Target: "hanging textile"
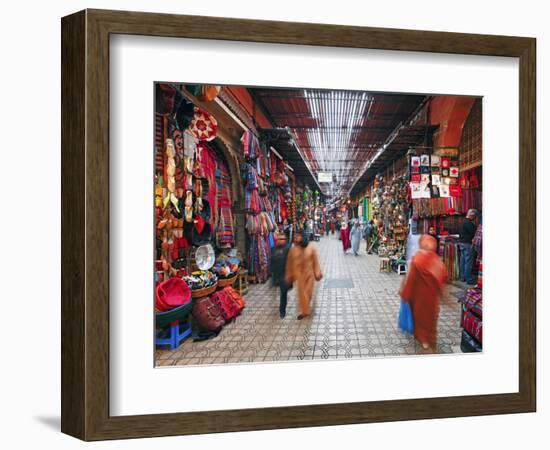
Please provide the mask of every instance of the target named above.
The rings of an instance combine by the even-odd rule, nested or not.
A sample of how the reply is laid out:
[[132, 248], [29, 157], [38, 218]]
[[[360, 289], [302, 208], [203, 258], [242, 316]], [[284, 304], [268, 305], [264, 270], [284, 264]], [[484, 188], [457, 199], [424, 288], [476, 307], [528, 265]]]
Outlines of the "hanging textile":
[[208, 144], [202, 142], [197, 145], [197, 162], [194, 173], [197, 178], [201, 178], [207, 180], [207, 193], [204, 188], [202, 192], [202, 197], [205, 197], [209, 204], [211, 213], [210, 217], [207, 221], [212, 227], [214, 230], [218, 218], [217, 193], [216, 168], [216, 158], [213, 150], [209, 146]]
[[270, 182], [272, 161], [268, 152], [262, 147], [254, 134], [247, 130], [242, 136], [243, 150], [246, 160], [241, 169], [244, 186], [244, 207], [247, 214], [245, 227], [248, 235], [247, 244], [247, 256], [249, 273], [255, 276], [259, 282], [264, 282], [268, 279], [271, 251], [269, 240], [274, 238], [270, 235], [276, 226], [277, 204], [277, 194], [271, 190]]
[[439, 254], [442, 258], [442, 260], [446, 267], [447, 271], [448, 280], [450, 281], [459, 280], [459, 251], [458, 242], [456, 239], [449, 237], [442, 237], [440, 240]]
[[216, 238], [218, 247], [231, 247], [235, 245], [232, 209], [231, 188], [231, 178], [226, 164], [222, 161], [218, 161], [217, 175], [218, 191], [218, 197], [219, 217], [216, 230]]
[[478, 273], [477, 283], [477, 287], [481, 289], [482, 287], [482, 265], [483, 267], [482, 260], [482, 224], [479, 224], [476, 230], [474, 237], [472, 241], [472, 245], [475, 250], [477, 255], [475, 263], [475, 267]]
[[472, 189], [463, 189], [461, 197], [436, 198], [424, 199], [412, 199], [413, 209], [413, 217], [418, 218], [424, 218], [444, 215], [461, 214], [466, 214], [469, 209], [476, 209], [481, 212], [482, 206], [482, 195], [481, 191]]
[[241, 142], [243, 143], [244, 155], [246, 159], [254, 160], [258, 157], [260, 149], [260, 145], [257, 138], [250, 130], [246, 130], [241, 138]]

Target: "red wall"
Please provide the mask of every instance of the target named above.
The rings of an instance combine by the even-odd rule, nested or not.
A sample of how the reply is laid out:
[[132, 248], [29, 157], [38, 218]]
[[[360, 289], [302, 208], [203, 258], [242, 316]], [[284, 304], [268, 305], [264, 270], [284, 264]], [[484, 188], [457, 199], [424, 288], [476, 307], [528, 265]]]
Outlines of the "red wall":
[[430, 124], [439, 125], [439, 129], [434, 134], [434, 141], [433, 143], [436, 148], [441, 147], [453, 147], [458, 148], [460, 141], [465, 121], [475, 101], [474, 97], [446, 96], [435, 96], [430, 103], [430, 117], [429, 115]]
[[259, 107], [253, 108], [253, 101], [252, 97], [246, 88], [240, 87], [232, 86], [230, 87], [225, 87], [226, 90], [230, 92], [241, 105], [249, 114], [251, 118], [254, 112], [254, 117], [256, 122], [260, 128], [271, 128], [272, 126], [268, 119], [263, 113]]

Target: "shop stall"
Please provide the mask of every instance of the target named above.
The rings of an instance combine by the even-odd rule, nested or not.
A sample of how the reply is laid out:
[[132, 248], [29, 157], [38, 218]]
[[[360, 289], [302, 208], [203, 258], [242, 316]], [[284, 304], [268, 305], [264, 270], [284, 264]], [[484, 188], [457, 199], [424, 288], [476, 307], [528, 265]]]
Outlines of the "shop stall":
[[[210, 304], [215, 304], [226, 322], [232, 313], [226, 313], [231, 304], [227, 299], [241, 267], [242, 260], [236, 249], [235, 223], [232, 210], [234, 202], [233, 182], [228, 160], [224, 154], [222, 144], [217, 137], [218, 125], [215, 117], [194, 105], [185, 94], [191, 92], [204, 100], [212, 101], [220, 88], [213, 86], [177, 86], [159, 83], [156, 87], [155, 109], [155, 190], [156, 270], [155, 274], [158, 344], [174, 345], [190, 334], [190, 318], [201, 332], [217, 333], [221, 327], [213, 326], [214, 322], [205, 312]], [[178, 325], [179, 322], [187, 325], [185, 334]], [[231, 291], [234, 299], [238, 293]], [[167, 322], [167, 314], [171, 320]]]

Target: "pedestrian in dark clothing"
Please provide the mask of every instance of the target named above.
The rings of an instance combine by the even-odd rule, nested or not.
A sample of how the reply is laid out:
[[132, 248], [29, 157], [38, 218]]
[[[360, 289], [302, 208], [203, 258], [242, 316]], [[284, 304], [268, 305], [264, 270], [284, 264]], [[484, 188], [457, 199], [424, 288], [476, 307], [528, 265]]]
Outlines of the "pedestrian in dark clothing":
[[436, 231], [435, 227], [431, 226], [429, 228], [428, 234], [433, 237], [436, 241], [436, 248], [435, 252], [439, 254], [439, 244], [440, 242], [439, 237]]
[[279, 310], [281, 319], [286, 316], [287, 298], [288, 291], [292, 288], [292, 284], [288, 284], [285, 280], [285, 275], [286, 265], [289, 249], [290, 251], [290, 243], [288, 242], [284, 233], [277, 234], [277, 241], [275, 249], [273, 251], [271, 258], [271, 270], [273, 278], [273, 284], [279, 286], [280, 292], [280, 299]]
[[477, 215], [477, 210], [471, 208], [467, 213], [466, 217], [462, 224], [459, 235], [459, 241], [460, 257], [459, 264], [460, 280], [471, 285], [475, 284], [476, 280], [472, 277], [472, 271], [474, 259], [474, 251], [472, 247], [472, 240], [475, 234], [476, 228], [475, 222]]
[[372, 238], [374, 230], [374, 224], [373, 220], [369, 220], [367, 224], [364, 229], [363, 236], [366, 241], [366, 251], [367, 253], [371, 253], [373, 252], [369, 252], [370, 245], [372, 242]]

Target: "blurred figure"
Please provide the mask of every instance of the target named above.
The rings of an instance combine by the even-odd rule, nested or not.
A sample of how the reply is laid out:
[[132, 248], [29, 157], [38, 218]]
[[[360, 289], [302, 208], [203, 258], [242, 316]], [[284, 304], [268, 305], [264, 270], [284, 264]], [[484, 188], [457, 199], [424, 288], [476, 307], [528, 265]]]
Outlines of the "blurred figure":
[[363, 232], [363, 236], [366, 241], [366, 252], [368, 253], [372, 253], [369, 249], [372, 242], [372, 238], [374, 229], [374, 224], [373, 220], [369, 220], [366, 225]]
[[335, 222], [335, 226], [337, 234], [339, 240], [341, 240], [341, 225], [340, 221], [336, 220]]
[[330, 230], [332, 235], [336, 234], [335, 233], [335, 230], [336, 226], [335, 221], [331, 219], [330, 224]]
[[315, 234], [314, 233], [314, 224], [312, 219], [309, 219], [305, 221], [305, 225], [304, 229], [311, 235]]
[[355, 221], [350, 232], [351, 247], [355, 256], [358, 256], [359, 248], [363, 233], [361, 224], [359, 221]]
[[401, 298], [410, 304], [414, 320], [414, 335], [425, 350], [436, 350], [437, 332], [437, 323], [440, 305], [440, 299], [446, 279], [446, 269], [436, 252], [436, 241], [432, 236], [424, 235], [419, 240], [420, 249], [413, 257], [409, 266], [407, 275], [400, 292]]
[[472, 247], [472, 242], [476, 229], [476, 225], [475, 223], [477, 215], [477, 210], [471, 208], [467, 213], [466, 217], [462, 224], [459, 235], [459, 245], [460, 253], [459, 266], [460, 280], [471, 285], [476, 284], [476, 281], [472, 275], [472, 270], [475, 257], [474, 256], [474, 251]]
[[272, 254], [271, 261], [271, 268], [273, 279], [273, 284], [279, 287], [280, 291], [280, 301], [279, 310], [281, 319], [286, 316], [287, 298], [288, 291], [291, 289], [292, 285], [287, 283], [285, 279], [285, 272], [290, 245], [287, 240], [285, 233], [279, 233], [277, 236], [276, 246]]
[[343, 250], [345, 254], [350, 247], [351, 247], [349, 238], [350, 236], [350, 228], [349, 228], [347, 223], [343, 222], [343, 223], [340, 229], [340, 239], [342, 242]]
[[311, 314], [312, 295], [315, 281], [320, 281], [322, 278], [318, 253], [315, 244], [309, 242], [309, 235], [305, 234], [295, 234], [294, 244], [288, 253], [288, 260], [286, 266], [285, 282], [289, 285], [295, 282], [297, 283], [297, 291], [299, 315], [296, 319], [300, 320]]

